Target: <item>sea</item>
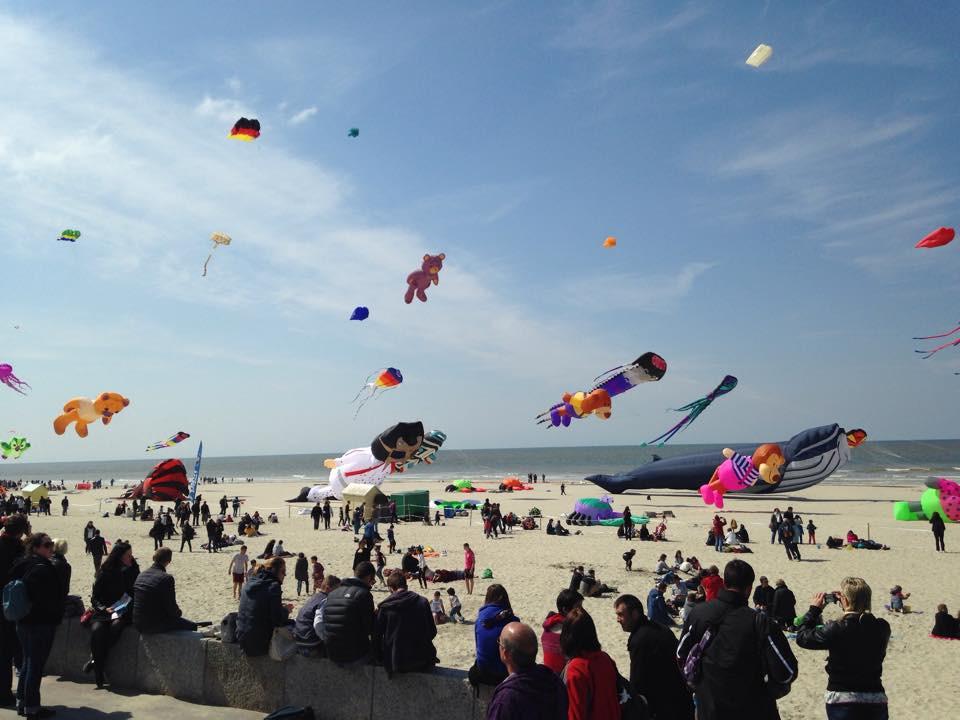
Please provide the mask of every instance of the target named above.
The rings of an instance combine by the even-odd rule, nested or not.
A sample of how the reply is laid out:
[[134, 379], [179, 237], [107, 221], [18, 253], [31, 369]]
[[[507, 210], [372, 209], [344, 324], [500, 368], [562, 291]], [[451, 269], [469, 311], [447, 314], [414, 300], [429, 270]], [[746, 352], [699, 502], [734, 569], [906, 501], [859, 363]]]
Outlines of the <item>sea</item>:
[[[448, 482], [458, 479], [490, 483], [513, 475], [525, 480], [529, 473], [544, 475], [549, 482], [576, 482], [591, 474], [613, 474], [629, 470], [651, 461], [654, 453], [664, 458], [716, 450], [721, 447], [715, 444], [678, 444], [659, 447], [615, 446], [481, 449], [442, 448], [435, 464], [419, 466], [415, 471], [393, 476], [393, 481]], [[852, 451], [851, 461], [827, 479], [828, 483], [914, 484], [932, 476], [960, 477], [960, 440], [869, 441]], [[203, 457], [200, 475], [238, 484], [246, 480], [299, 483], [308, 486], [325, 483], [329, 472], [323, 468], [323, 459], [339, 456], [339, 453]], [[172, 453], [152, 453], [144, 459], [86, 462], [35, 463], [6, 461], [0, 468], [0, 479], [29, 482], [64, 481], [68, 487], [74, 483], [113, 479], [117, 485], [131, 484], [141, 481], [159, 461], [173, 457]], [[192, 477], [195, 457], [180, 457]]]

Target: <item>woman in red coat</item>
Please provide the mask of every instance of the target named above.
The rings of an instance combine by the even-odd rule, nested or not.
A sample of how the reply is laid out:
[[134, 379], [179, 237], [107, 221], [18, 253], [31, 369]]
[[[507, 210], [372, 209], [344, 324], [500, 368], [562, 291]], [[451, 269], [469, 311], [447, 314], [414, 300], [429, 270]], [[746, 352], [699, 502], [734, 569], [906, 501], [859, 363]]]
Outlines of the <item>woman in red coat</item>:
[[567, 616], [563, 624], [560, 641], [564, 654], [569, 660], [564, 671], [564, 679], [568, 695], [568, 720], [606, 720], [620, 717], [620, 708], [617, 687], [618, 672], [615, 663], [601, 648], [594, 623], [590, 615], [581, 608], [574, 608]]

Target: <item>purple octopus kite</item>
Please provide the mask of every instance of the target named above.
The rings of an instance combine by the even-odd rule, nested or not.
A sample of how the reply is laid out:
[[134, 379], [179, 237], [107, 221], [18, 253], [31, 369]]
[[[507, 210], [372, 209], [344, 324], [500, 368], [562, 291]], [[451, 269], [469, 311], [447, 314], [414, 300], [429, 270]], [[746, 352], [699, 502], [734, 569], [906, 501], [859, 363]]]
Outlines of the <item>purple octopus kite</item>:
[[21, 380], [13, 374], [13, 369], [11, 365], [7, 364], [0, 364], [0, 382], [14, 390], [22, 394], [26, 394], [22, 388], [30, 388], [29, 384]]

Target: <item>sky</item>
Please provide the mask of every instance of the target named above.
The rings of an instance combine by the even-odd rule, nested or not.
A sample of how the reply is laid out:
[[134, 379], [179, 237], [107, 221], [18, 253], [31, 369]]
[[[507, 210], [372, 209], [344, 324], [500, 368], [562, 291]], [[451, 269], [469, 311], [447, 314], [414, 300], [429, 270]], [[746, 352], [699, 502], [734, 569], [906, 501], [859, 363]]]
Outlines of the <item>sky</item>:
[[[951, 3], [792, 2], [684, 3], [663, 2], [309, 3], [279, 1], [144, 4], [9, 2], [0, 5], [0, 108], [0, 285], [3, 289], [0, 358], [31, 386], [26, 397], [0, 387], [0, 434], [26, 434], [34, 461], [138, 458], [146, 445], [183, 429], [211, 455], [319, 452], [361, 446], [394, 421], [421, 419], [460, 448], [637, 444], [662, 433], [679, 418], [667, 411], [703, 395], [731, 373], [741, 382], [674, 442], [724, 442], [784, 439], [806, 427], [834, 422], [867, 429], [872, 439], [957, 438], [960, 349], [922, 361], [911, 338], [955, 327], [960, 245], [917, 251], [914, 243], [936, 227], [960, 225], [958, 18]], [[667, 359], [667, 376], [614, 399], [613, 417], [547, 431], [532, 421], [566, 391], [588, 389], [595, 376], [651, 350]], [[52, 422], [67, 399], [120, 391], [132, 402], [108, 427], [94, 426], [87, 439], [53, 433]], [[427, 303], [404, 304], [405, 280], [428, 252], [447, 257]], [[399, 367], [405, 382], [355, 413], [351, 401], [371, 371]], [[241, 115], [260, 119], [263, 135], [252, 144], [229, 141], [226, 132]], [[774, 46], [773, 58], [759, 70], [743, 63], [760, 42]], [[200, 274], [215, 230], [233, 237]], [[83, 232], [76, 244], [55, 241], [65, 227]], [[357, 304], [371, 308], [366, 322], [347, 321]]]

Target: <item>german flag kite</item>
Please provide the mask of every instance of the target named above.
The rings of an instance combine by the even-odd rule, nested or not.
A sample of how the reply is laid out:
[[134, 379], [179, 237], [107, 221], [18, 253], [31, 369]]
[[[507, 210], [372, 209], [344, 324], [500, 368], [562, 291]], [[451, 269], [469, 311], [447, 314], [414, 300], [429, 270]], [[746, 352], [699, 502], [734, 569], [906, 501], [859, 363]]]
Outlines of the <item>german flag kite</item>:
[[247, 142], [251, 142], [260, 136], [260, 122], [256, 119], [248, 119], [242, 116], [235, 124], [229, 133], [228, 138]]

